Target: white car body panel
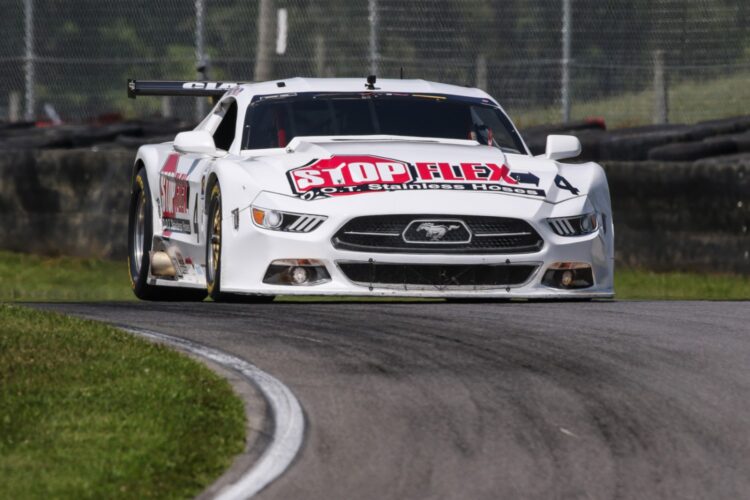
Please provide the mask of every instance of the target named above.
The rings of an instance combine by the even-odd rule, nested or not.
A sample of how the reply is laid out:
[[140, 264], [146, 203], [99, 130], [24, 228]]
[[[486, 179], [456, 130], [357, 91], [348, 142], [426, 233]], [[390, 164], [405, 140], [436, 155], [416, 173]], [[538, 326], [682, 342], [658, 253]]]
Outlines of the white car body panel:
[[[141, 146], [136, 157], [136, 167], [145, 167], [153, 199], [153, 234], [178, 255], [179, 279], [150, 278], [151, 285], [206, 288], [206, 187], [216, 178], [222, 193], [222, 252], [221, 291], [230, 293], [284, 295], [337, 295], [438, 297], [608, 298], [613, 296], [614, 231], [608, 187], [603, 169], [595, 163], [567, 164], [528, 154], [508, 154], [475, 141], [381, 136], [296, 137], [284, 148], [241, 151], [240, 143], [246, 110], [254, 96], [316, 91], [364, 92], [362, 79], [293, 79], [276, 82], [243, 85], [229, 91], [196, 129], [212, 132], [219, 123], [222, 103], [228, 99], [237, 100], [238, 114], [234, 143], [222, 157], [176, 152], [172, 143]], [[333, 248], [332, 238], [345, 223], [354, 217], [391, 214], [440, 215], [440, 219], [468, 216], [510, 217], [527, 221], [545, 242], [540, 250], [523, 254], [397, 253], [360, 252]], [[351, 282], [341, 270], [341, 262], [371, 262], [378, 263], [419, 264], [533, 264], [539, 267], [524, 284], [494, 288], [437, 286], [401, 288]], [[316, 259], [323, 262], [332, 280], [312, 286], [274, 285], [262, 283], [270, 262], [279, 259]], [[310, 233], [283, 232], [257, 227], [251, 219], [251, 206], [326, 217], [326, 221]], [[582, 262], [592, 265], [595, 285], [584, 289], [551, 288], [540, 283], [545, 270], [555, 262]], [[479, 90], [414, 80], [378, 80], [376, 92], [437, 93], [480, 99], [499, 107], [491, 97]], [[346, 179], [357, 178], [363, 183], [325, 189], [375, 189], [347, 194], [317, 192], [310, 184], [321, 180], [316, 172], [297, 170], [307, 165], [320, 165], [329, 160], [346, 170]], [[589, 235], [569, 237], [556, 235], [546, 219], [580, 215], [595, 211], [600, 218], [599, 228]], [[458, 179], [439, 178], [439, 163], [457, 165]], [[488, 168], [493, 181], [474, 179]], [[376, 157], [369, 162], [351, 160], [357, 157]], [[340, 174], [325, 169], [327, 179]], [[511, 177], [521, 173], [524, 183]], [[410, 175], [409, 182], [395, 182]], [[405, 188], [420, 183], [421, 189]]]

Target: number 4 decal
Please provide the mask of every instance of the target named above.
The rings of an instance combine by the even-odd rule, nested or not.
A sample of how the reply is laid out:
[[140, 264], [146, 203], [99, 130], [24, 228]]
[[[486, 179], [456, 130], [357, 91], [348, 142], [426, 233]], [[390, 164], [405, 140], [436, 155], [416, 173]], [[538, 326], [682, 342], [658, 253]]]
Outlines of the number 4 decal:
[[555, 185], [560, 189], [564, 189], [570, 191], [574, 195], [579, 195], [579, 190], [571, 185], [563, 176], [557, 175], [555, 178]]

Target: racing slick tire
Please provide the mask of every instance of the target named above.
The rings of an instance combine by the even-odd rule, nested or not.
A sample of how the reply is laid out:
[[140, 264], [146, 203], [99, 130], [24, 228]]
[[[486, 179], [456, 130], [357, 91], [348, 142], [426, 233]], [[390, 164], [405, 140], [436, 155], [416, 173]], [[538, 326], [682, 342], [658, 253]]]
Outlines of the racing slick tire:
[[208, 293], [202, 289], [182, 288], [158, 286], [148, 284], [150, 252], [153, 239], [152, 199], [145, 170], [141, 168], [134, 178], [131, 193], [129, 213], [128, 248], [128, 267], [131, 286], [136, 297], [143, 300], [158, 301], [202, 301]]
[[249, 295], [226, 293], [221, 291], [221, 266], [222, 244], [221, 238], [222, 228], [222, 213], [221, 190], [218, 182], [214, 182], [210, 187], [209, 192], [207, 214], [206, 263], [206, 278], [208, 295], [216, 302], [247, 303], [264, 303], [273, 301], [275, 297], [271, 295]]

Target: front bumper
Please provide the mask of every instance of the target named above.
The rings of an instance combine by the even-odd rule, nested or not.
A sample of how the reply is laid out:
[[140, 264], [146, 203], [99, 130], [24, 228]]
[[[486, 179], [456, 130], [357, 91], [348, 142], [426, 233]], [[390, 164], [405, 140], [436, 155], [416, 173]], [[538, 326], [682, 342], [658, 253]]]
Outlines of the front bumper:
[[[239, 228], [225, 227], [222, 264], [222, 290], [231, 293], [281, 295], [337, 295], [398, 297], [515, 298], [613, 298], [613, 237], [602, 228], [589, 235], [578, 237], [564, 237], [556, 235], [546, 223], [555, 206], [536, 206], [534, 218], [525, 218], [546, 242], [540, 251], [523, 254], [421, 254], [360, 252], [335, 249], [330, 239], [346, 221], [355, 216], [372, 213], [372, 207], [346, 206], [346, 212], [330, 211], [328, 220], [313, 232], [304, 234], [279, 232], [255, 227], [249, 220], [249, 215], [243, 212]], [[376, 283], [354, 282], [347, 278], [340, 265], [344, 262], [412, 264], [479, 265], [506, 265], [529, 264], [537, 267], [527, 281], [519, 285], [491, 287], [447, 287], [442, 285], [413, 287], [380, 286]], [[262, 283], [270, 262], [278, 259], [316, 259], [324, 264], [331, 278], [328, 282], [310, 286], [274, 285]], [[556, 262], [582, 262], [591, 264], [594, 277], [594, 286], [582, 289], [558, 289], [542, 285], [542, 278], [546, 269]], [[474, 205], [471, 211], [477, 215], [499, 215], [517, 217], [518, 213], [530, 209], [516, 200], [513, 209], [499, 210], [497, 205], [490, 206]], [[584, 200], [579, 200], [580, 207], [569, 207], [568, 210], [582, 210]], [[308, 208], [309, 213], [316, 213], [314, 208]], [[422, 207], [413, 213], [425, 212]], [[266, 200], [263, 207], [272, 203]], [[397, 213], [409, 213], [407, 209]]]

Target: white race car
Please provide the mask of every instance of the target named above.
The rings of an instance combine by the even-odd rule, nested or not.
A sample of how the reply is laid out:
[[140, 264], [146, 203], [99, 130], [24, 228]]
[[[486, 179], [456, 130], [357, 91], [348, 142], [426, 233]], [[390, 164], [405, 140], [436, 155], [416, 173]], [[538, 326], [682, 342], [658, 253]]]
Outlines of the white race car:
[[418, 80], [375, 79], [289, 79], [259, 83], [128, 81], [128, 95], [168, 95], [215, 96], [216, 106], [194, 130], [178, 134], [173, 142], [140, 147], [133, 169], [129, 225], [129, 269], [134, 293], [143, 300], [202, 300], [208, 294], [215, 300], [267, 301], [277, 295], [324, 295], [584, 299], [613, 297], [614, 232], [608, 186], [603, 169], [595, 163], [567, 164], [558, 161], [580, 154], [580, 141], [571, 136], [549, 136], [545, 155], [533, 157], [509, 118], [494, 99], [481, 90]]

